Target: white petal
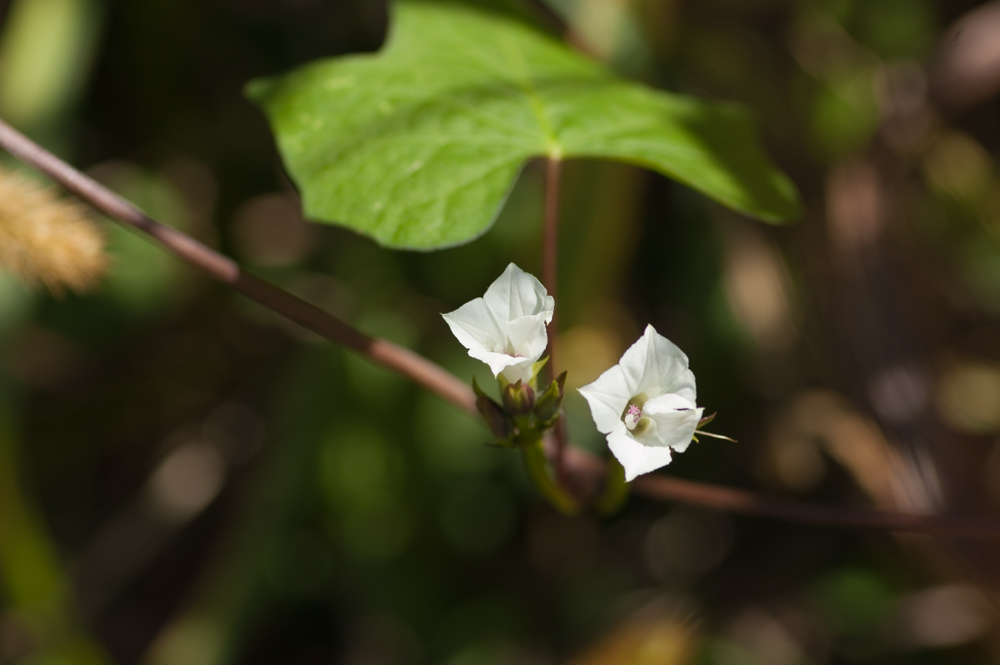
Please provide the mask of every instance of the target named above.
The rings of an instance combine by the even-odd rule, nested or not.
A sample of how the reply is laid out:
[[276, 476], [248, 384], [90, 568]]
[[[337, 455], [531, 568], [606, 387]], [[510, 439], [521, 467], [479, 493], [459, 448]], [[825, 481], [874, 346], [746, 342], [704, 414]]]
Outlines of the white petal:
[[524, 316], [530, 316], [545, 313], [545, 323], [551, 322], [555, 299], [548, 295], [544, 287], [537, 278], [521, 270], [512, 262], [500, 277], [491, 284], [483, 298], [498, 322], [509, 322]]
[[494, 352], [503, 351], [507, 341], [502, 329], [487, 306], [483, 298], [476, 298], [452, 312], [442, 315], [453, 333], [463, 346], [472, 351], [476, 349], [487, 352]]
[[[673, 450], [679, 453], [683, 453], [693, 441], [694, 433], [692, 430], [692, 435], [683, 443], [671, 446]], [[696, 414], [695, 429], [697, 429], [697, 424], [703, 416], [704, 408], [698, 408], [694, 410]]]
[[524, 383], [528, 383], [532, 376], [532, 368], [535, 360], [527, 359], [515, 358], [516, 363], [512, 363], [501, 372], [510, 383], [516, 383], [519, 379]]
[[642, 337], [625, 352], [620, 362], [633, 393], [645, 393], [651, 397], [671, 393], [679, 394], [692, 402], [696, 402], [696, 390], [694, 374], [688, 369], [688, 358], [680, 349], [666, 338], [656, 332], [652, 325], [647, 325]]
[[526, 316], [518, 318], [510, 322], [507, 327], [508, 338], [515, 355], [526, 358], [530, 358], [533, 362], [539, 359], [547, 347], [546, 315], [544, 312], [531, 316]]
[[649, 429], [637, 438], [641, 442], [649, 446], [670, 447], [679, 452], [683, 452], [689, 445], [703, 413], [703, 409], [695, 407], [694, 403], [679, 395], [666, 394], [647, 401], [643, 406], [642, 415], [649, 418], [653, 421]]
[[630, 435], [622, 424], [621, 429], [612, 432], [607, 435], [608, 444], [611, 451], [622, 465], [625, 471], [625, 480], [629, 482], [639, 475], [651, 472], [670, 463], [672, 454], [670, 447], [645, 446]]
[[[497, 353], [485, 351], [481, 349], [469, 349], [469, 356], [488, 364], [495, 377], [502, 372], [509, 377], [508, 369], [512, 367], [517, 367], [525, 363], [526, 359], [520, 358], [502, 353]], [[531, 363], [527, 362], [529, 368]]]
[[588, 402], [595, 425], [600, 432], [607, 434], [615, 430], [620, 426], [624, 427], [621, 417], [629, 401], [633, 395], [629, 390], [624, 373], [619, 365], [615, 365], [607, 370], [595, 381], [578, 389]]

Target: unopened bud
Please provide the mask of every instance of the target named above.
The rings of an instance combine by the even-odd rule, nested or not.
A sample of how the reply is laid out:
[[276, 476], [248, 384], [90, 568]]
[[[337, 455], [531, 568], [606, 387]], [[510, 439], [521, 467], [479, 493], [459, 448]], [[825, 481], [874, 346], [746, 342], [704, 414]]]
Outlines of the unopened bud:
[[518, 416], [526, 414], [532, 411], [535, 406], [535, 394], [533, 389], [519, 380], [516, 383], [507, 385], [502, 392], [502, 399], [508, 413], [512, 416]]
[[535, 408], [535, 413], [539, 421], [547, 426], [551, 425], [557, 417], [562, 404], [564, 393], [564, 387], [566, 379], [566, 373], [565, 371], [556, 378], [538, 398]]

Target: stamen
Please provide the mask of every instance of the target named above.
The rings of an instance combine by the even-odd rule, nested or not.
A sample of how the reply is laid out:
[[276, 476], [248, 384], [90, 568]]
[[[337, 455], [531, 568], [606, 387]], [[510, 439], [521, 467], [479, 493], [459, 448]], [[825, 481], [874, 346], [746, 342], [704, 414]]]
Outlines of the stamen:
[[623, 420], [628, 430], [633, 431], [640, 421], [642, 413], [640, 408], [635, 405], [629, 405]]

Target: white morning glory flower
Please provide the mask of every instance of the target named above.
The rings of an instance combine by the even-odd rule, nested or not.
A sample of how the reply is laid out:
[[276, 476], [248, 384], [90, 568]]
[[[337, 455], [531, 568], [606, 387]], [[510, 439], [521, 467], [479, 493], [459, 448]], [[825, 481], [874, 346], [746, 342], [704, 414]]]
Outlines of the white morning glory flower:
[[532, 366], [543, 354], [547, 345], [546, 325], [553, 319], [554, 301], [539, 280], [511, 263], [500, 277], [489, 286], [484, 297], [474, 299], [456, 310], [443, 316], [453, 333], [468, 350], [470, 356], [488, 364], [496, 377], [501, 374], [511, 383], [520, 380], [527, 384], [532, 376]]
[[649, 325], [641, 338], [626, 351], [618, 364], [605, 371], [596, 381], [579, 389], [588, 402], [596, 427], [606, 436], [610, 450], [624, 467], [626, 480], [631, 481], [637, 476], [657, 469], [671, 462], [672, 451], [683, 452], [691, 442], [704, 410], [696, 406], [695, 376], [688, 368], [688, 358], [680, 349]]

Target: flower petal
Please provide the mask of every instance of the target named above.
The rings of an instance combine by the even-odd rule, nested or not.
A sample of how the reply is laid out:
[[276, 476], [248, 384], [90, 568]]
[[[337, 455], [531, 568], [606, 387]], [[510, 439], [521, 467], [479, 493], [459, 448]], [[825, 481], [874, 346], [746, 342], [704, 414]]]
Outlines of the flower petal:
[[653, 446], [645, 446], [630, 435], [622, 422], [621, 428], [608, 434], [607, 439], [610, 450], [622, 465], [625, 471], [625, 480], [629, 482], [639, 475], [651, 472], [670, 463], [672, 456], [671, 449], [667, 447]]
[[501, 372], [507, 381], [511, 383], [515, 383], [519, 380], [526, 384], [529, 383], [533, 373], [534, 360], [530, 359], [517, 358], [513, 358], [514, 362], [511, 363]]
[[647, 325], [642, 337], [625, 352], [620, 362], [634, 394], [645, 393], [651, 397], [672, 393], [679, 394], [692, 402], [696, 402], [696, 388], [694, 375], [688, 368], [688, 358], [678, 347], [657, 332], [652, 325]]
[[624, 372], [618, 364], [607, 370], [595, 381], [578, 389], [587, 401], [597, 429], [604, 434], [609, 434], [620, 426], [624, 427], [621, 417], [630, 399], [633, 395], [629, 389]]
[[661, 447], [670, 447], [679, 452], [685, 451], [691, 441], [704, 409], [695, 407], [694, 403], [677, 394], [666, 394], [647, 401], [643, 406], [642, 415], [651, 419], [653, 423], [645, 433], [637, 438], [645, 445]]
[[534, 276], [526, 273], [511, 262], [500, 277], [491, 284], [484, 296], [485, 302], [498, 322], [509, 322], [521, 317], [545, 313], [545, 323], [551, 322], [554, 308], [554, 299], [547, 295], [546, 289]]
[[476, 349], [488, 352], [497, 352], [504, 349], [507, 340], [500, 325], [493, 315], [483, 298], [477, 298], [459, 307], [457, 310], [442, 315], [453, 333], [463, 346], [472, 351]]
[[487, 364], [496, 377], [502, 372], [509, 380], [512, 375], [518, 372], [515, 370], [509, 370], [513, 367], [518, 367], [526, 364], [530, 369], [531, 363], [525, 359], [502, 353], [489, 352], [481, 349], [470, 349], [468, 352], [470, 356]]
[[[509, 322], [507, 327], [508, 337], [515, 356], [530, 358], [533, 362], [541, 357], [547, 347], [546, 312], [534, 315], [520, 317]], [[551, 313], [548, 313], [548, 319], [551, 319]]]

